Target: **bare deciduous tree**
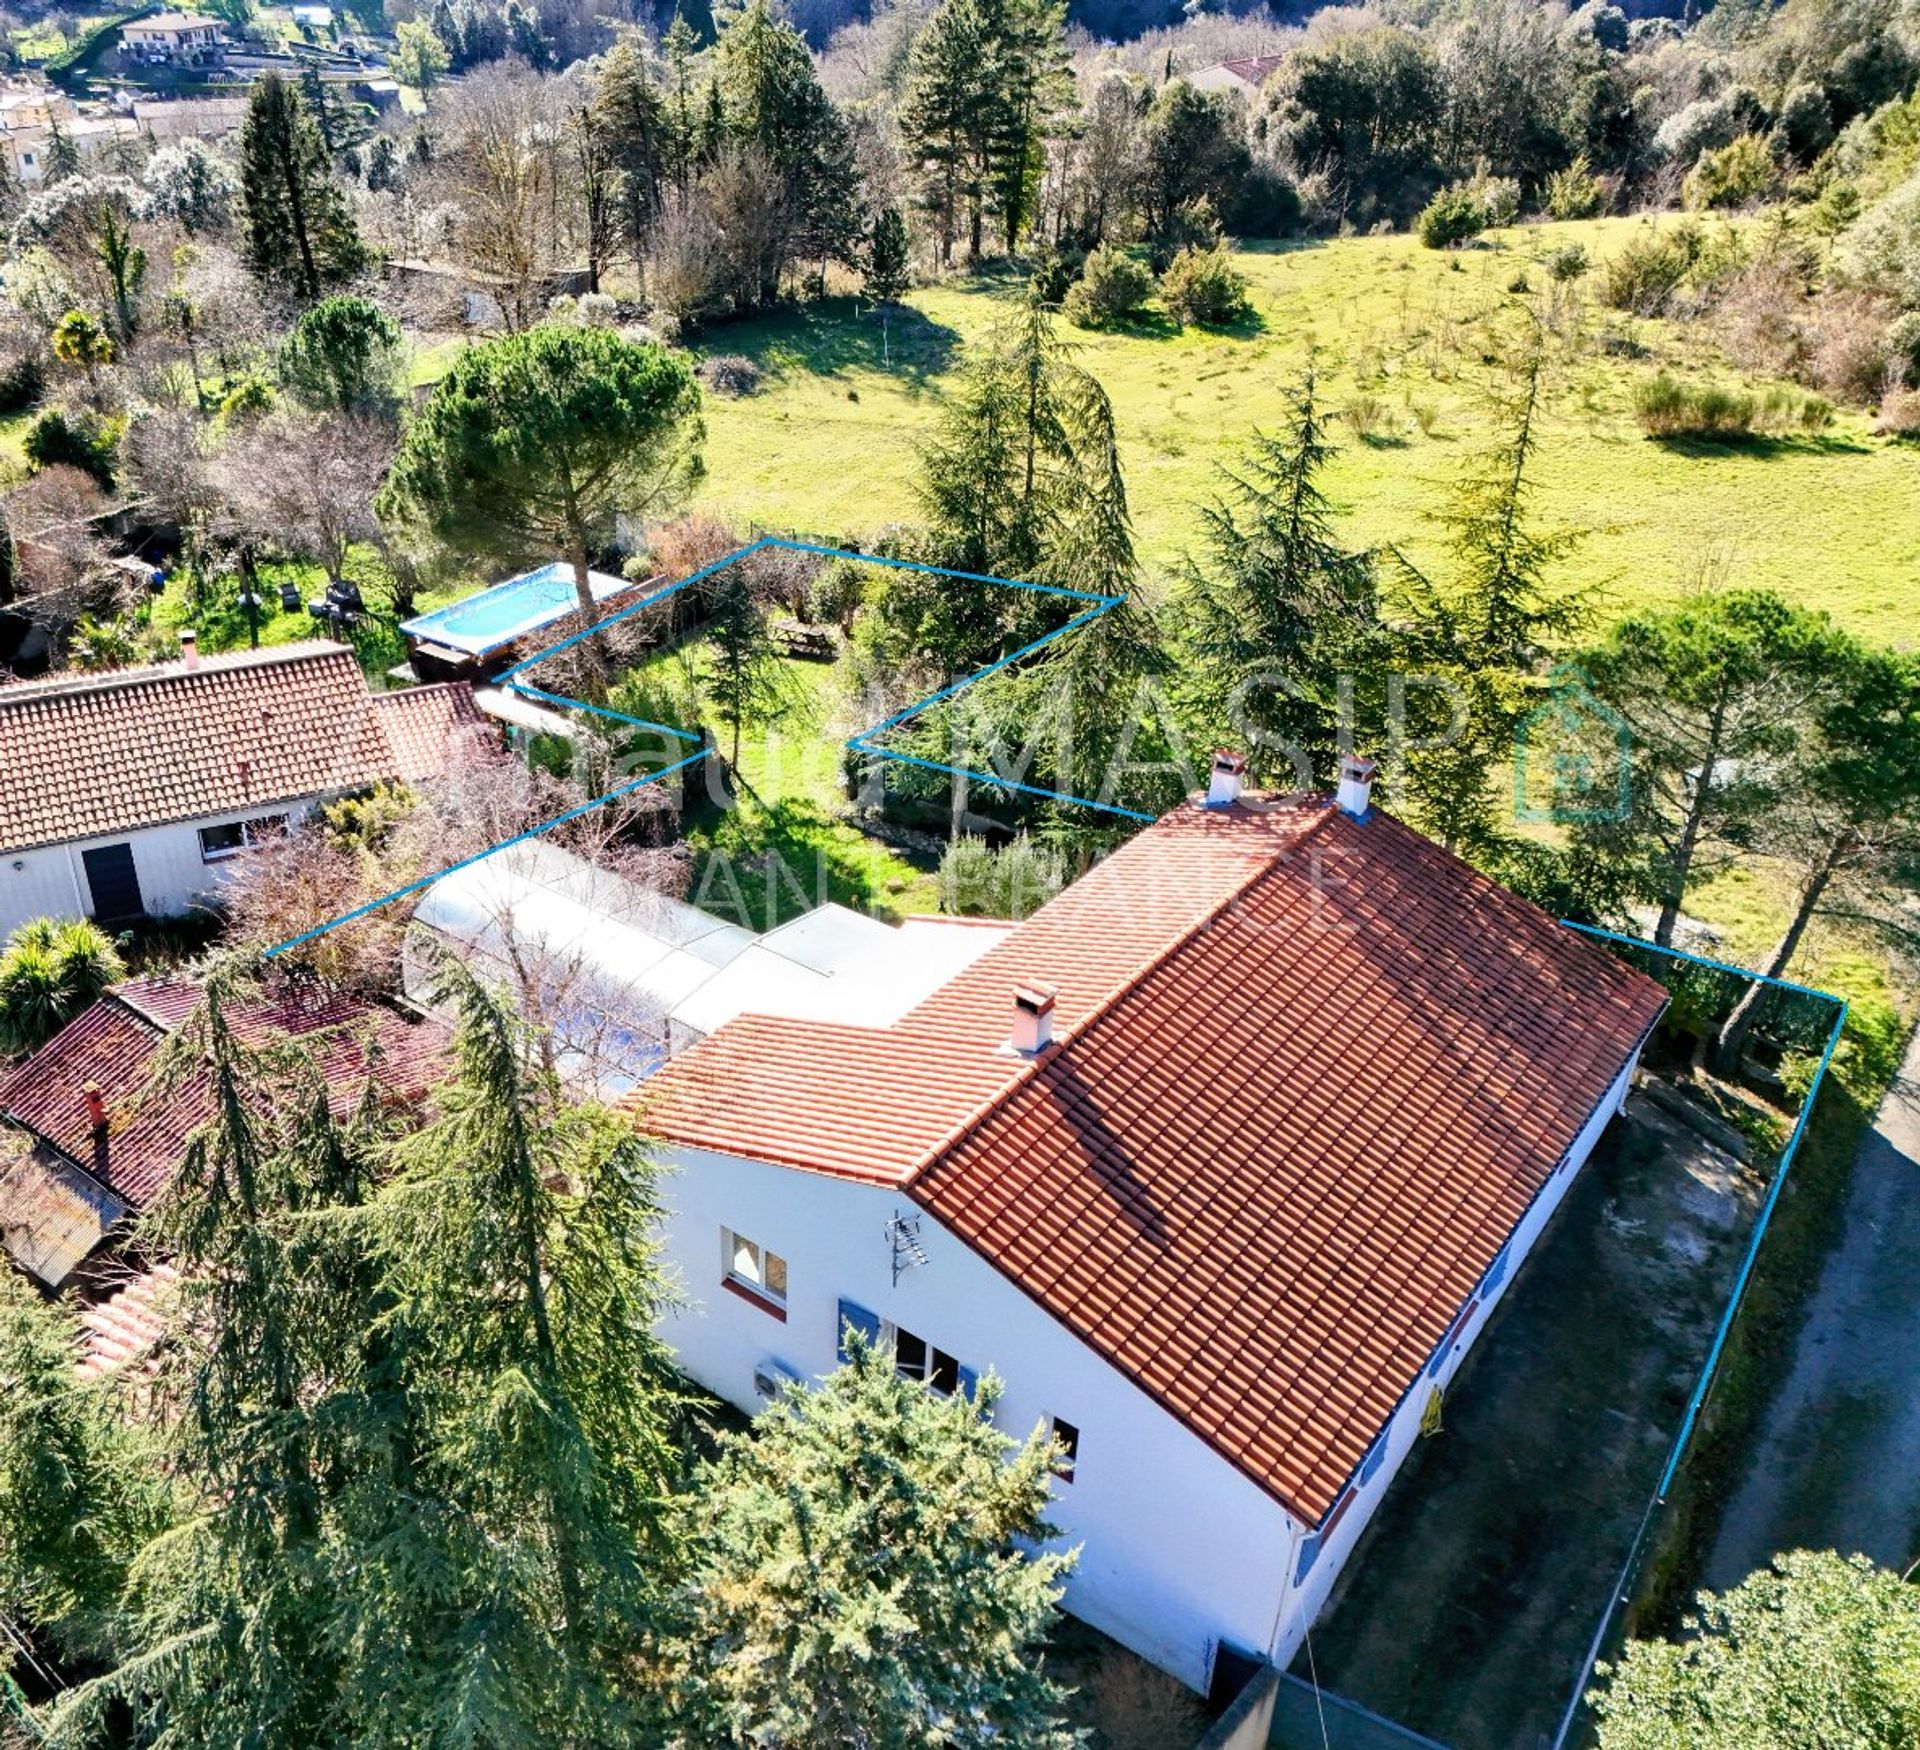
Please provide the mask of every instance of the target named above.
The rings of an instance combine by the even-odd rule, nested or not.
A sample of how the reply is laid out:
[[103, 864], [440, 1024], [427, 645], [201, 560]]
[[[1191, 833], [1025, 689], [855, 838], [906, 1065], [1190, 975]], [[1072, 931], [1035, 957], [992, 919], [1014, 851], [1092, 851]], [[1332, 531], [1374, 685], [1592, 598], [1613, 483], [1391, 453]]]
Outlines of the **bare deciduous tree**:
[[241, 534], [320, 564], [331, 584], [344, 578], [351, 546], [384, 539], [371, 502], [391, 458], [395, 439], [388, 423], [375, 417], [337, 414], [320, 417], [277, 415], [255, 422], [236, 438], [220, 459], [220, 477], [235, 510]]

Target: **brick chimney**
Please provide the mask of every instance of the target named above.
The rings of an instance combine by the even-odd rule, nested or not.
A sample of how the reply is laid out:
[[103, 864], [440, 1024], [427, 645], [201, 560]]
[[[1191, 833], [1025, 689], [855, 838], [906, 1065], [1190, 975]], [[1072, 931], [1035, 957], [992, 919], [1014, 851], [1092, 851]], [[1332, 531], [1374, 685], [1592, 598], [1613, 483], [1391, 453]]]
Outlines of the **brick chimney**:
[[109, 1164], [109, 1133], [107, 1113], [103, 1094], [97, 1082], [87, 1081], [82, 1090], [91, 1135], [93, 1160], [92, 1169], [94, 1176], [105, 1183]]
[[1244, 755], [1225, 749], [1216, 752], [1213, 759], [1208, 792], [1205, 806], [1216, 809], [1233, 806], [1240, 800], [1247, 763]]
[[190, 672], [197, 670], [198, 664], [197, 633], [193, 628], [180, 631], [181, 658], [184, 668]]
[[1057, 993], [1053, 988], [1039, 985], [1015, 985], [1013, 992], [1013, 1023], [1010, 1045], [1015, 1052], [1025, 1056], [1035, 1056], [1053, 1041], [1053, 1014]]
[[1340, 810], [1358, 819], [1364, 819], [1370, 808], [1371, 788], [1377, 768], [1374, 761], [1348, 753], [1341, 758], [1335, 803]]

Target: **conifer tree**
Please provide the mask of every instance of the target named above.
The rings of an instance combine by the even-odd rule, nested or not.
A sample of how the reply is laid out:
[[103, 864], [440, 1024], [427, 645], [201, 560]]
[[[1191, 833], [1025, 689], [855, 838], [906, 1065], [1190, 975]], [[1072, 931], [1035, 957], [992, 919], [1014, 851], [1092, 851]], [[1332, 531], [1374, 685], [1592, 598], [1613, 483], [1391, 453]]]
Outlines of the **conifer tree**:
[[401, 1500], [390, 1504], [422, 1566], [383, 1582], [415, 1588], [410, 1604], [370, 1584], [349, 1638], [357, 1646], [404, 1628], [414, 1682], [401, 1694], [374, 1672], [353, 1674], [359, 1717], [380, 1717], [362, 1742], [642, 1745], [661, 1741], [644, 1721], [642, 1660], [673, 1541], [662, 1505], [678, 1461], [672, 1435], [679, 1399], [670, 1353], [652, 1333], [668, 1299], [657, 1258], [655, 1171], [630, 1121], [565, 1098], [534, 1037], [507, 1002], [447, 956], [438, 997], [456, 1007], [455, 1079], [437, 1095], [434, 1120], [386, 1152], [390, 1181], [364, 1213], [363, 1233], [393, 1307], [388, 1322], [408, 1389], [412, 1486], [435, 1510], [423, 1521]]
[[702, 685], [703, 695], [727, 725], [731, 735], [730, 766], [739, 769], [743, 729], [771, 722], [796, 703], [795, 688], [771, 634], [767, 612], [752, 584], [751, 560], [722, 568], [705, 586], [709, 615], [706, 633], [708, 660]]
[[132, 1570], [124, 1663], [66, 1697], [54, 1714], [55, 1742], [87, 1743], [119, 1706], [164, 1721], [169, 1742], [202, 1747], [258, 1742], [350, 1742], [336, 1709], [344, 1662], [330, 1635], [344, 1565], [332, 1548], [330, 1509], [348, 1480], [369, 1462], [362, 1421], [352, 1414], [362, 1336], [371, 1315], [368, 1280], [333, 1248], [312, 1246], [300, 1224], [315, 1211], [357, 1201], [367, 1187], [364, 1139], [342, 1136], [330, 1117], [326, 1086], [309, 1056], [284, 1038], [242, 1037], [237, 1017], [256, 992], [252, 966], [232, 955], [215, 964], [196, 1010], [169, 1040], [158, 1062], [156, 1098], [177, 1098], [188, 1084], [204, 1089], [212, 1114], [191, 1139], [173, 1180], [145, 1224], [146, 1238], [180, 1266], [170, 1344], [155, 1399], [165, 1410], [167, 1472], [192, 1494], [197, 1513], [142, 1552]]
[[1245, 738], [1250, 767], [1263, 780], [1303, 789], [1329, 777], [1340, 739], [1343, 693], [1349, 710], [1359, 681], [1376, 693], [1384, 653], [1373, 557], [1341, 545], [1321, 480], [1335, 453], [1312, 365], [1287, 398], [1287, 427], [1275, 437], [1256, 433], [1238, 467], [1223, 468], [1224, 494], [1202, 511], [1204, 560], [1185, 562], [1181, 618], [1185, 642], [1192, 653], [1190, 703], [1193, 720], [1231, 746]]
[[880, 303], [898, 302], [911, 285], [908, 239], [905, 224], [897, 208], [888, 205], [875, 216], [868, 241], [865, 286], [868, 296]]
[[747, 1434], [731, 1435], [687, 1498], [692, 1562], [675, 1662], [683, 1668], [681, 1717], [687, 1742], [719, 1746], [778, 1744], [790, 1750], [913, 1750], [927, 1745], [989, 1742], [1016, 1750], [1071, 1750], [1084, 1739], [1061, 1719], [1062, 1694], [1039, 1657], [1072, 1556], [1033, 1549], [1051, 1534], [1044, 1518], [1054, 1449], [1037, 1433], [1022, 1446], [992, 1426], [997, 1380], [945, 1397], [897, 1373], [890, 1360], [855, 1339], [849, 1363], [816, 1387], [791, 1386]]
[[57, 113], [49, 113], [49, 137], [43, 170], [43, 184], [52, 186], [83, 171], [83, 164], [77, 144], [61, 126]]
[[1439, 515], [1451, 561], [1446, 576], [1434, 580], [1403, 564], [1411, 614], [1396, 637], [1400, 667], [1422, 678], [1407, 690], [1404, 772], [1398, 774], [1420, 826], [1447, 847], [1470, 853], [1487, 850], [1503, 837], [1492, 777], [1511, 754], [1515, 727], [1540, 696], [1545, 641], [1579, 631], [1588, 610], [1581, 594], [1555, 589], [1550, 569], [1578, 540], [1574, 532], [1537, 528], [1532, 513], [1542, 355], [1537, 340], [1520, 365], [1518, 391], [1498, 405], [1506, 430], [1467, 464]]
[[671, 172], [674, 156], [666, 107], [644, 39], [634, 32], [622, 33], [599, 68], [591, 116], [617, 175], [616, 204], [618, 231], [638, 264], [643, 258], [649, 232], [660, 207], [663, 185]]
[[901, 108], [900, 124], [916, 173], [919, 201], [936, 225], [941, 266], [951, 264], [954, 246], [964, 222], [969, 260], [979, 258], [984, 240], [985, 209], [1000, 111], [998, 48], [977, 0], [944, 0], [915, 44], [909, 87]]
[[332, 175], [326, 143], [297, 91], [277, 74], [269, 72], [253, 85], [239, 139], [245, 260], [259, 278], [280, 283], [303, 299], [311, 302], [358, 271], [367, 259], [341, 190]]
[[[29, 1638], [40, 1662], [95, 1660], [109, 1649], [119, 1601], [133, 1555], [166, 1522], [167, 1490], [150, 1444], [134, 1431], [110, 1390], [98, 1384], [81, 1386], [74, 1377], [80, 1335], [70, 1309], [45, 1303], [17, 1272], [0, 1272], [0, 1617]], [[9, 1661], [0, 1661], [0, 1684]]]

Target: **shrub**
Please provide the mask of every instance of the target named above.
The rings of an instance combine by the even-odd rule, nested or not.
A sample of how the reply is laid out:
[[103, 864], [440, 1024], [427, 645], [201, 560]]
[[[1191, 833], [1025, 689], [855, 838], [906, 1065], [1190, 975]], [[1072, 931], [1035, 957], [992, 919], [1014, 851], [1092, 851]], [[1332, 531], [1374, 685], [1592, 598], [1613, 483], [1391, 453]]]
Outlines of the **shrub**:
[[1683, 184], [1682, 202], [1691, 210], [1744, 206], [1761, 198], [1774, 189], [1778, 179], [1777, 169], [1765, 142], [1757, 135], [1745, 134], [1725, 146], [1704, 153]]
[[225, 424], [242, 423], [270, 412], [276, 399], [272, 386], [262, 376], [250, 375], [242, 380], [226, 394], [219, 407], [218, 417]]
[[943, 856], [939, 874], [943, 908], [950, 913], [1017, 920], [1030, 914], [1065, 886], [1066, 870], [1058, 854], [1022, 834], [996, 853], [981, 837], [964, 837], [951, 844]]
[[1244, 277], [1232, 266], [1227, 250], [1220, 244], [1204, 251], [1189, 247], [1178, 252], [1161, 280], [1161, 296], [1169, 312], [1178, 322], [1206, 327], [1226, 327], [1251, 315]]
[[1389, 418], [1389, 411], [1385, 403], [1375, 395], [1362, 391], [1350, 398], [1341, 410], [1341, 415], [1355, 435], [1364, 441], [1376, 435]]
[[1915, 172], [1863, 215], [1843, 236], [1839, 249], [1843, 265], [1859, 279], [1879, 285], [1908, 307], [1920, 308], [1920, 171]]
[[1486, 226], [1497, 229], [1513, 224], [1519, 217], [1522, 201], [1520, 184], [1516, 179], [1492, 176], [1483, 163], [1467, 185], [1467, 191], [1479, 204]]
[[45, 390], [45, 370], [42, 353], [35, 345], [0, 345], [0, 416], [23, 412], [37, 403]]
[[1905, 387], [1920, 388], [1920, 311], [1909, 311], [1899, 316], [1889, 325], [1885, 338], [1891, 362]]
[[1544, 262], [1549, 279], [1558, 284], [1568, 284], [1584, 276], [1590, 268], [1590, 258], [1585, 248], [1578, 244], [1568, 244], [1550, 252]]
[[1666, 315], [1681, 287], [1691, 279], [1715, 277], [1722, 269], [1719, 261], [1707, 261], [1707, 247], [1697, 226], [1688, 223], [1666, 232], [1651, 230], [1633, 239], [1604, 265], [1601, 287], [1602, 301], [1610, 307], [1649, 317]]
[[1632, 398], [1636, 417], [1648, 435], [1658, 438], [1683, 437], [1722, 442], [1750, 435], [1758, 408], [1754, 395], [1716, 385], [1687, 385], [1662, 372], [1637, 384]]
[[576, 318], [581, 326], [610, 328], [617, 325], [618, 315], [618, 301], [610, 295], [598, 292], [586, 292], [579, 297], [576, 307]]
[[1425, 247], [1437, 249], [1452, 247], [1477, 235], [1487, 226], [1487, 216], [1481, 203], [1466, 187], [1455, 185], [1438, 192], [1419, 215], [1414, 226], [1420, 241]]
[[1878, 401], [1892, 380], [1903, 374], [1890, 342], [1890, 309], [1886, 302], [1868, 293], [1831, 293], [1814, 305], [1808, 338], [1810, 356], [1802, 375], [1829, 395], [1853, 405], [1870, 406]]
[[1228, 230], [1239, 237], [1274, 238], [1290, 236], [1300, 229], [1303, 217], [1303, 202], [1299, 189], [1281, 171], [1271, 165], [1256, 163], [1246, 174], [1236, 180], [1225, 218]]
[[1785, 93], [1774, 122], [1772, 139], [1789, 162], [1801, 165], [1811, 165], [1832, 141], [1834, 130], [1831, 107], [1824, 91], [1818, 84], [1802, 82], [1793, 86]]
[[115, 439], [107, 429], [87, 415], [69, 415], [58, 408], [41, 411], [25, 434], [22, 447], [28, 461], [36, 470], [69, 465], [89, 475], [105, 490], [111, 490], [114, 477]]
[[1582, 220], [1598, 216], [1607, 206], [1607, 189], [1592, 172], [1586, 154], [1581, 154], [1569, 166], [1550, 177], [1545, 193], [1544, 208], [1551, 217], [1561, 220]]
[[1819, 235], [1834, 237], [1847, 230], [1859, 218], [1862, 207], [1861, 196], [1855, 183], [1831, 177], [1820, 186], [1819, 192], [1807, 209], [1807, 224]]
[[1125, 321], [1135, 315], [1154, 290], [1151, 271], [1124, 250], [1104, 245], [1087, 257], [1083, 278], [1067, 295], [1065, 313], [1078, 327], [1095, 328]]
[[1876, 433], [1902, 439], [1920, 439], [1920, 390], [1908, 388], [1895, 388], [1887, 391], [1881, 402], [1874, 428]]
[[112, 941], [90, 922], [74, 921], [57, 924], [43, 917], [21, 925], [10, 935], [0, 956], [0, 1051], [23, 1053], [35, 1050], [125, 973]]
[[1152, 239], [1153, 264], [1162, 271], [1184, 250], [1207, 251], [1223, 243], [1223, 230], [1210, 198], [1202, 195], [1182, 203], [1171, 215]]
[[742, 355], [716, 355], [703, 361], [696, 371], [701, 381], [717, 394], [733, 397], [749, 394], [758, 387], [761, 379], [760, 369], [753, 360]]
[[1735, 85], [1718, 96], [1691, 103], [1661, 125], [1656, 135], [1656, 146], [1680, 167], [1690, 167], [1706, 152], [1731, 144], [1742, 135], [1764, 132], [1769, 120], [1767, 111], [1755, 92], [1746, 86]]
[[1069, 297], [1072, 289], [1083, 271], [1087, 259], [1083, 251], [1068, 245], [1052, 245], [1035, 259], [1030, 272], [1030, 284], [1033, 295], [1043, 304], [1056, 305]]

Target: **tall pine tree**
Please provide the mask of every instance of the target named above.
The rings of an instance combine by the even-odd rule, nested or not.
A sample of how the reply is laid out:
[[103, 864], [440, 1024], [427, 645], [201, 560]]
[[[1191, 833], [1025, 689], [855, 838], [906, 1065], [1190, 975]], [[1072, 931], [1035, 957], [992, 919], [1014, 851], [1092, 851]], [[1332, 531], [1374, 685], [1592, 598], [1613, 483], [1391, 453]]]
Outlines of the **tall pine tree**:
[[253, 85], [239, 138], [245, 260], [259, 278], [282, 285], [304, 300], [314, 301], [364, 267], [367, 258], [342, 191], [333, 176], [325, 140], [298, 92], [277, 74], [269, 72]]
[[1320, 482], [1335, 453], [1312, 366], [1287, 398], [1287, 426], [1277, 436], [1255, 435], [1238, 467], [1224, 468], [1225, 494], [1203, 510], [1204, 557], [1185, 562], [1180, 625], [1192, 659], [1188, 665], [1190, 718], [1211, 740], [1245, 746], [1253, 772], [1262, 780], [1303, 788], [1329, 778], [1344, 726], [1363, 690], [1376, 706], [1384, 648], [1372, 555], [1344, 547], [1334, 531], [1334, 513]]

